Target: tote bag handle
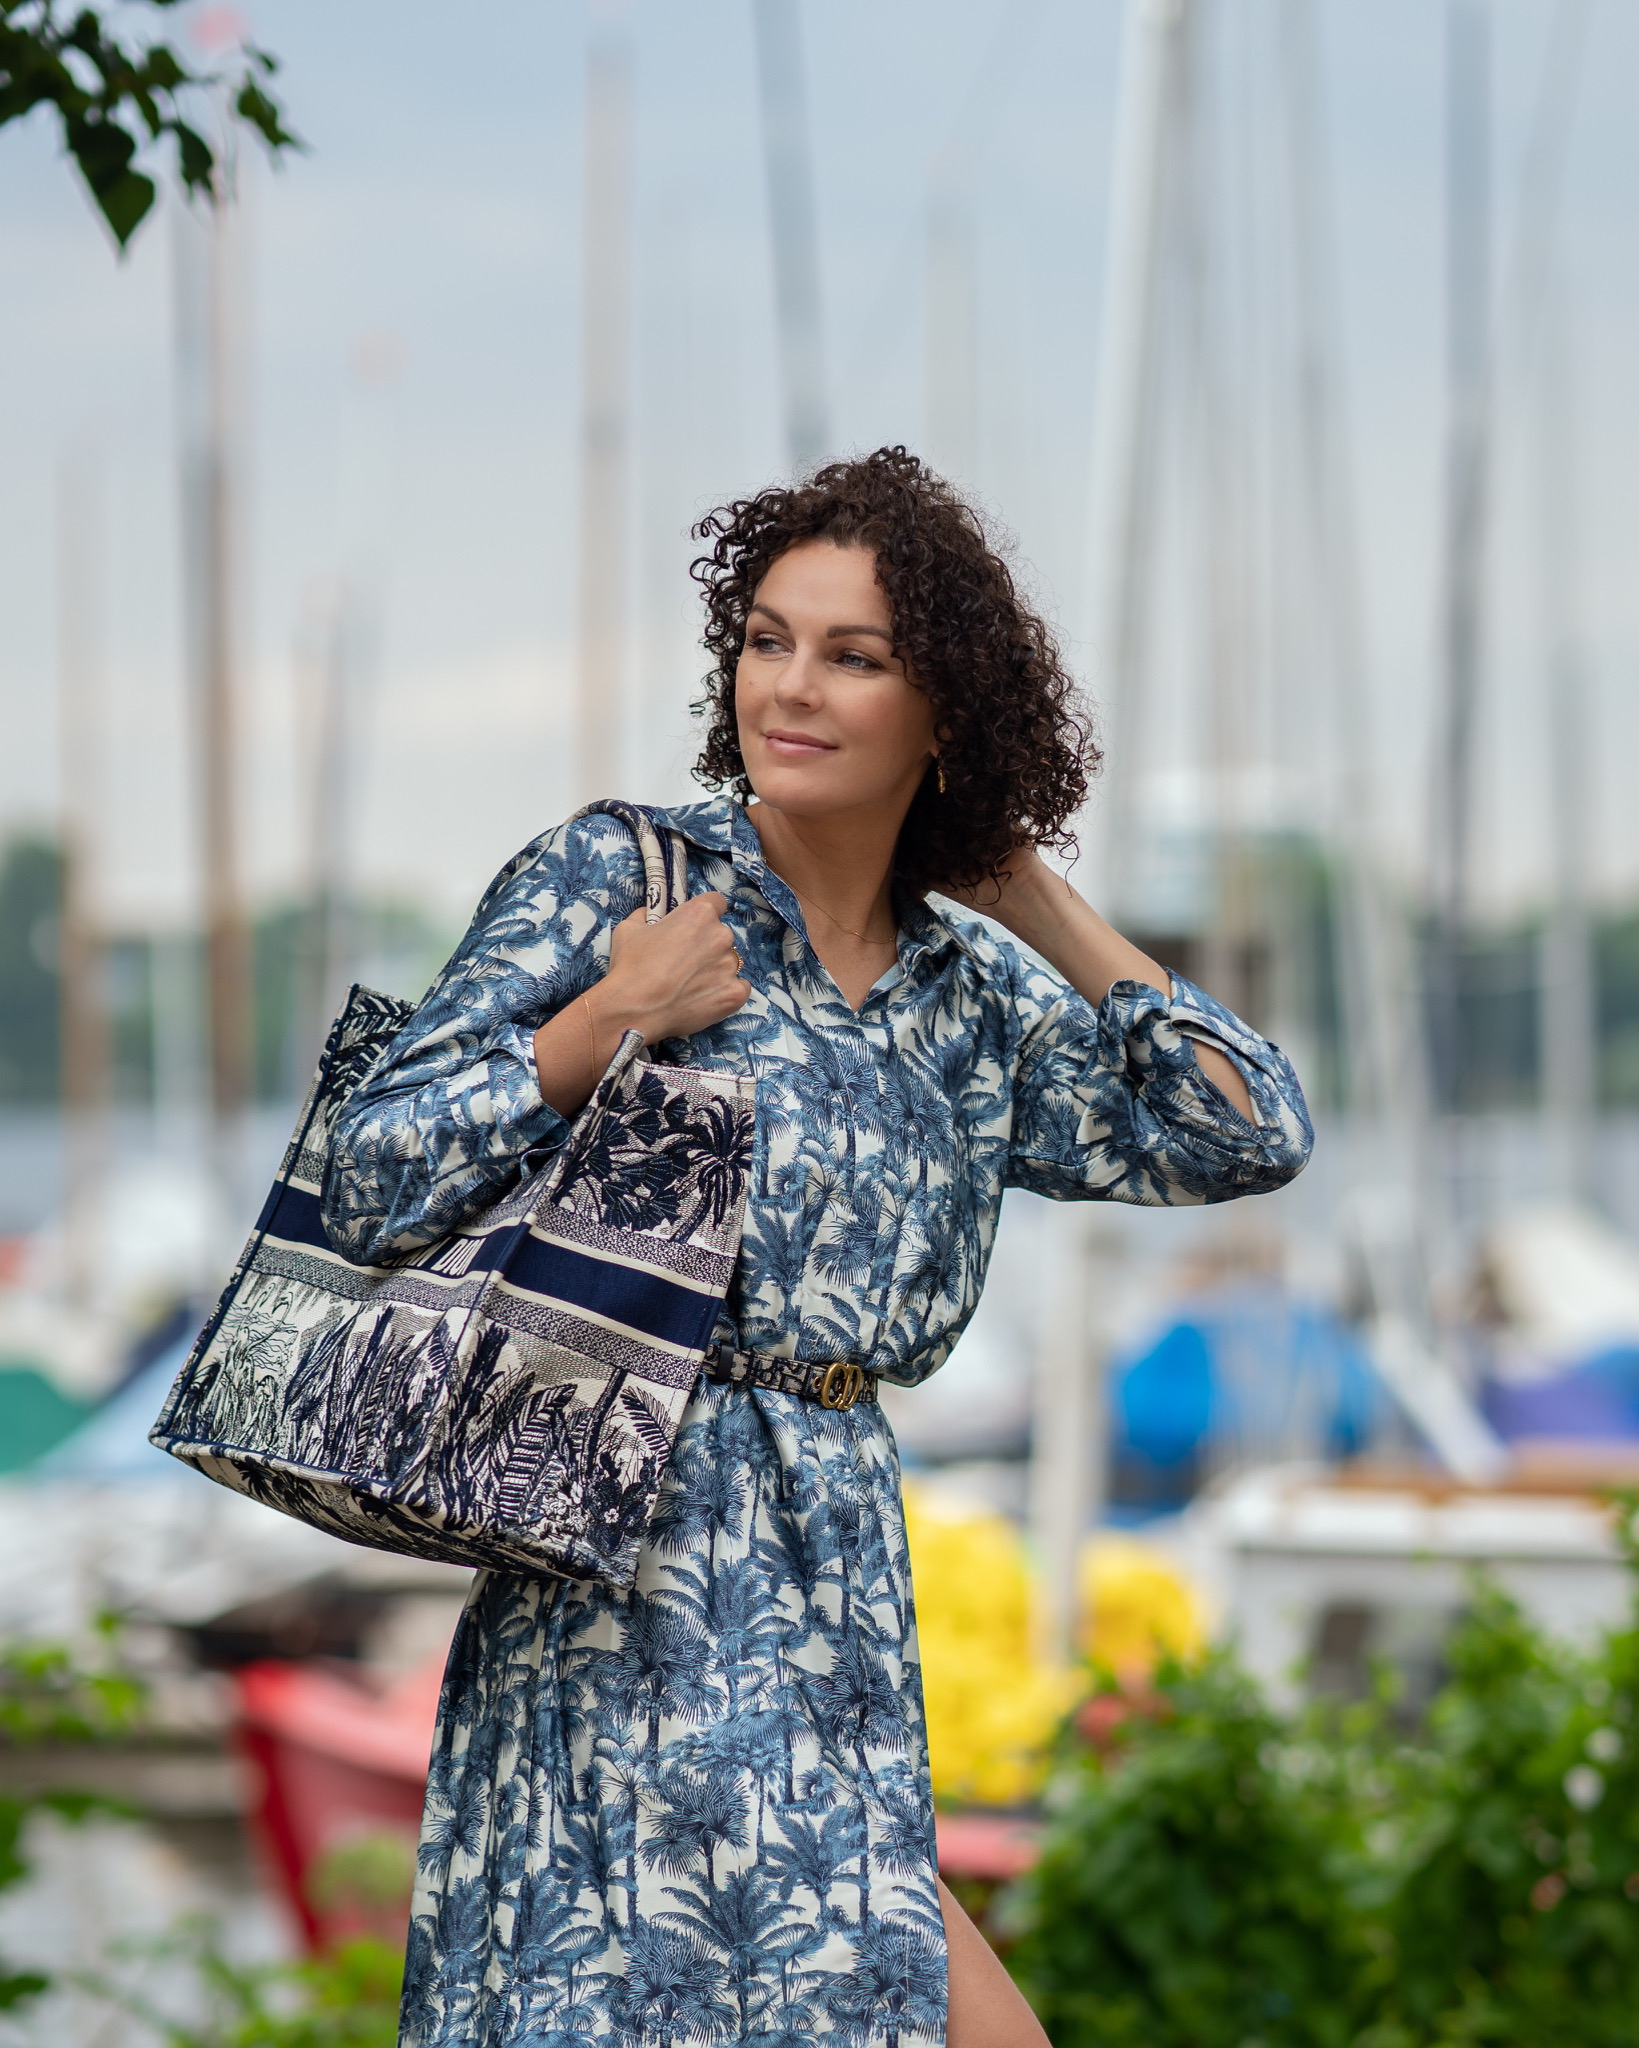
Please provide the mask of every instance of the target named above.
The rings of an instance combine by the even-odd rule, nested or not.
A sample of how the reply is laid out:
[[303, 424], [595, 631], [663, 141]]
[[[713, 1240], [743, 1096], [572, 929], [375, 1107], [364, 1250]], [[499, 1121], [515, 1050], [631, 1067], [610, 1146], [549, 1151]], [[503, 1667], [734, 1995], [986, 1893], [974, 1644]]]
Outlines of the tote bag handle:
[[636, 839], [644, 867], [646, 918], [651, 924], [689, 899], [686, 846], [679, 833], [659, 830], [648, 807], [619, 799], [604, 799], [584, 805], [574, 816], [610, 815], [624, 823]]

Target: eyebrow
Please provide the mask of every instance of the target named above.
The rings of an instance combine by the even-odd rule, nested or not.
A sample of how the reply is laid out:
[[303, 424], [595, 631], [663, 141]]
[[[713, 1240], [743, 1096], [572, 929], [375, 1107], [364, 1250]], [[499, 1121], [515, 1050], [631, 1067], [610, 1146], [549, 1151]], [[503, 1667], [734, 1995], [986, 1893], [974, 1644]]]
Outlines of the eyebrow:
[[[871, 625], [859, 624], [836, 625], [828, 629], [826, 637], [830, 639], [860, 635], [868, 635], [880, 638], [892, 646], [892, 636], [889, 632]], [[750, 608], [752, 612], [760, 612], [780, 627], [790, 631], [789, 622], [774, 609], [761, 601], [757, 601]]]

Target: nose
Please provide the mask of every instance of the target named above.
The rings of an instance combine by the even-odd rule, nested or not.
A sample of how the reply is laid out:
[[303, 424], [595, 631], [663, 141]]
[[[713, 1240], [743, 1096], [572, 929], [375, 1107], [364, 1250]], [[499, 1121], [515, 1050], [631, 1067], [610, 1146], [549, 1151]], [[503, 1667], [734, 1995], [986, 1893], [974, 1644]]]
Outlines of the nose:
[[824, 663], [822, 654], [805, 641], [799, 639], [789, 659], [780, 663], [774, 683], [775, 701], [784, 707], [812, 709], [819, 703], [823, 690]]

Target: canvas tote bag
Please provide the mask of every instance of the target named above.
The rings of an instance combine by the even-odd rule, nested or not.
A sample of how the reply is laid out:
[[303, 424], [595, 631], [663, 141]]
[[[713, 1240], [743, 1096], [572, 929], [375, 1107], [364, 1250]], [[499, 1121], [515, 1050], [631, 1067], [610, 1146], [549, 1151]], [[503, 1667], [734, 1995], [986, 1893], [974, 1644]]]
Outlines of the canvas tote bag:
[[[256, 1228], [151, 1432], [151, 1441], [220, 1483], [356, 1543], [452, 1562], [629, 1586], [682, 1413], [696, 1380], [738, 1257], [754, 1124], [753, 1080], [656, 1062], [629, 1031], [550, 1166], [440, 1241], [392, 1264], [356, 1265], [330, 1248], [319, 1211], [335, 1116], [415, 1010], [413, 1005], [355, 986], [331, 1030], [312, 1088]], [[650, 922], [686, 898], [685, 850], [639, 807], [608, 801], [587, 808], [621, 818], [643, 852]]]

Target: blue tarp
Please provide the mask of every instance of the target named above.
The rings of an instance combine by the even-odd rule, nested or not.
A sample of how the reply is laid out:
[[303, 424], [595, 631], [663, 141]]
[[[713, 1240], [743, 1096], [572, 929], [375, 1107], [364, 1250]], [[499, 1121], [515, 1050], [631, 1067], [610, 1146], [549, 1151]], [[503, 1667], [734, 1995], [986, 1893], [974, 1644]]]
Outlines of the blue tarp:
[[1506, 1440], [1541, 1438], [1622, 1441], [1639, 1440], [1639, 1348], [1626, 1345], [1606, 1350], [1552, 1376], [1526, 1381], [1490, 1381], [1483, 1390], [1483, 1408], [1495, 1431]]
[[1358, 1336], [1345, 1321], [1322, 1309], [1290, 1301], [1272, 1288], [1238, 1288], [1199, 1298], [1135, 1352], [1114, 1362], [1111, 1377], [1111, 1426], [1115, 1502], [1133, 1512], [1163, 1512], [1185, 1504], [1218, 1451], [1290, 1458], [1347, 1458], [1365, 1449], [1384, 1412], [1384, 1397]]

